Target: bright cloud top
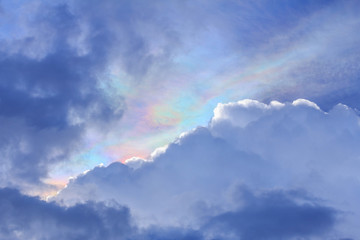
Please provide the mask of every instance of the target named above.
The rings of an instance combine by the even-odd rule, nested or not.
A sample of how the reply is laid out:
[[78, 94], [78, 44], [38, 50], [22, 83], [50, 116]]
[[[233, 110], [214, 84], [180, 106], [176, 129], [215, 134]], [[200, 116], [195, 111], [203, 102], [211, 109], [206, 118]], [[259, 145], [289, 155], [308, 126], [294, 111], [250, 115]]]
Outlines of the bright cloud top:
[[[294, 237], [314, 237], [336, 239], [347, 237], [357, 239], [360, 235], [356, 226], [360, 213], [358, 203], [360, 199], [358, 173], [360, 149], [356, 147], [360, 139], [359, 117], [352, 108], [339, 104], [326, 113], [311, 101], [300, 99], [290, 103], [273, 102], [266, 104], [253, 100], [248, 100], [218, 105], [214, 111], [214, 116], [207, 127], [200, 127], [183, 134], [176, 140], [165, 148], [155, 151], [150, 160], [132, 159], [128, 166], [116, 162], [106, 167], [98, 167], [70, 181], [67, 186], [54, 198], [57, 202], [67, 205], [89, 201], [115, 201], [129, 207], [139, 226], [148, 226], [154, 224], [165, 227], [179, 227], [183, 226], [202, 231], [209, 238], [217, 236], [226, 239], [236, 239], [240, 237], [256, 239], [290, 239]], [[273, 223], [263, 223], [267, 219]], [[215, 231], [218, 227], [225, 230]]]

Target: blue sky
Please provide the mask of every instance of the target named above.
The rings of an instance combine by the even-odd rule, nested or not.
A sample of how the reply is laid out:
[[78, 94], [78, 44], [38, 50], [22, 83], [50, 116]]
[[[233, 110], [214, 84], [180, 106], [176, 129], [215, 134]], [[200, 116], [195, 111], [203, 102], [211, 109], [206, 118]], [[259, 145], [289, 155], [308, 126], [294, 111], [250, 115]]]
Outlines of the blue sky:
[[[0, 0], [0, 208], [6, 210], [6, 217], [1, 217], [0, 239], [289, 239], [358, 239], [360, 234], [356, 227], [356, 218], [360, 216], [357, 170], [360, 166], [358, 144], [360, 138], [359, 113], [360, 34], [359, 1], [263, 0], [259, 1], [209, 0], [174, 0], [170, 1], [120, 0], [90, 1]], [[73, 226], [72, 219], [78, 219], [77, 226]], [[46, 221], [47, 227], [40, 227]]]

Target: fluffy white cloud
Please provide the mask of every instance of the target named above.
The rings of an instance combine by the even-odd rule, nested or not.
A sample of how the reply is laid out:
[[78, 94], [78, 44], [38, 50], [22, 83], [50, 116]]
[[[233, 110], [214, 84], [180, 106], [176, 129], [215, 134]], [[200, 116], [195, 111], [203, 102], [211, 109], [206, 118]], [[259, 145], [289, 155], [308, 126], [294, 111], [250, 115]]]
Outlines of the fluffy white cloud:
[[[316, 235], [326, 230], [331, 238], [349, 237], [358, 238], [360, 234], [356, 227], [360, 212], [358, 204], [360, 200], [360, 184], [358, 175], [360, 150], [358, 146], [360, 139], [359, 119], [354, 110], [340, 104], [328, 112], [323, 112], [316, 104], [306, 100], [301, 99], [290, 103], [273, 102], [266, 104], [251, 100], [245, 100], [234, 103], [219, 104], [214, 111], [214, 116], [207, 127], [200, 127], [182, 135], [164, 149], [153, 154], [149, 163], [136, 159], [135, 168], [115, 162], [107, 167], [97, 167], [71, 181], [54, 199], [59, 202], [68, 205], [90, 200], [97, 201], [107, 201], [114, 200], [129, 207], [140, 225], [158, 224], [162, 226], [191, 226], [196, 229], [215, 222], [217, 227], [218, 220], [223, 219], [227, 227], [234, 228], [234, 221], [242, 226], [246, 222], [253, 228], [239, 227], [234, 232], [235, 236], [249, 236], [262, 228], [260, 222], [248, 222], [243, 219], [250, 215], [252, 219], [276, 216], [283, 216], [278, 223], [290, 221], [292, 211], [297, 217], [304, 210], [304, 216], [294, 220], [298, 225], [309, 226], [304, 223], [315, 218], [320, 221], [314, 223], [318, 231], [310, 227], [302, 230], [290, 225], [291, 233], [282, 232], [275, 236], [261, 236], [255, 239], [277, 239]], [[258, 197], [251, 200], [243, 194], [238, 194], [240, 185], [246, 185]], [[275, 191], [296, 192], [300, 198], [289, 198], [285, 195], [269, 195], [262, 197], [266, 193]], [[287, 203], [289, 208], [279, 208], [273, 201]], [[331, 213], [337, 211], [336, 227], [330, 231], [335, 218]], [[274, 229], [281, 227], [273, 224]], [[323, 216], [318, 214], [328, 212]]]

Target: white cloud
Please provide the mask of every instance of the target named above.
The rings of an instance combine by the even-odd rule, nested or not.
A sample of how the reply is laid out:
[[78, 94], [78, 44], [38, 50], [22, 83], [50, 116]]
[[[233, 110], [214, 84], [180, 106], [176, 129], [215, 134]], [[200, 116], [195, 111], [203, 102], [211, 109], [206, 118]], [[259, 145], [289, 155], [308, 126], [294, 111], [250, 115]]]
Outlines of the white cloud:
[[[211, 123], [212, 125], [216, 125], [220, 121], [224, 120], [229, 121], [232, 125], [242, 127], [246, 127], [246, 125], [260, 117], [263, 113], [268, 107], [268, 105], [259, 102], [254, 100], [246, 99], [233, 103], [229, 103], [225, 104], [219, 103], [214, 111], [214, 116]], [[239, 115], [241, 117], [235, 117]]]
[[125, 164], [131, 168], [136, 169], [140, 168], [143, 164], [144, 162], [145, 164], [146, 160], [138, 157], [133, 157], [131, 158], [126, 160], [125, 163]]
[[360, 198], [358, 170], [360, 166], [360, 150], [358, 146], [360, 139], [359, 118], [353, 110], [343, 105], [338, 105], [326, 114], [315, 103], [303, 99], [288, 103], [273, 102], [267, 105], [253, 100], [248, 100], [218, 105], [208, 127], [201, 127], [182, 135], [175, 141], [162, 150], [156, 150], [150, 162], [143, 161], [140, 167], [132, 168], [117, 162], [104, 168], [96, 168], [70, 182], [67, 187], [56, 196], [55, 200], [68, 205], [89, 200], [102, 201], [115, 200], [129, 207], [140, 225], [157, 224], [161, 226], [175, 226], [190, 225], [195, 228], [204, 224], [204, 219], [241, 208], [243, 203], [243, 197], [235, 197], [239, 185], [244, 184], [257, 193], [277, 189], [289, 191], [302, 188], [310, 196], [317, 198], [320, 202], [341, 212], [342, 221], [337, 223], [336, 236], [358, 238], [360, 234], [356, 226], [356, 220], [360, 215], [360, 208], [358, 204]]
[[294, 103], [291, 103], [295, 106], [305, 106], [312, 107], [318, 110], [320, 110], [319, 106], [315, 103], [305, 99], [298, 99], [292, 102]]

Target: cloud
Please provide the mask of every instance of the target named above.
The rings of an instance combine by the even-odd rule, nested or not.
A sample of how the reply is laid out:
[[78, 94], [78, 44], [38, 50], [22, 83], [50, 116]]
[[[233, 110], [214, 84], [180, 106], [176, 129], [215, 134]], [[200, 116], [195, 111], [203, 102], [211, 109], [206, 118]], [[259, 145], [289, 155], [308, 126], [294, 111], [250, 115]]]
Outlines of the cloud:
[[2, 213], [0, 219], [1, 224], [0, 235], [2, 239], [85, 239], [125, 239], [125, 236], [133, 231], [131, 226], [129, 213], [127, 208], [116, 206], [112, 207], [106, 206], [100, 203], [91, 203], [81, 204], [68, 208], [63, 208], [55, 204], [42, 201], [37, 198], [20, 194], [17, 190], [8, 188], [0, 189], [0, 206]]
[[138, 229], [132, 222], [130, 213], [128, 208], [119, 205], [114, 202], [110, 203], [99, 203], [89, 202], [77, 205], [67, 208], [51, 203], [46, 202], [34, 197], [23, 195], [17, 190], [9, 188], [2, 188], [0, 191], [0, 208], [2, 213], [0, 217], [0, 238], [6, 240], [20, 239], [18, 240], [35, 239], [41, 240], [50, 239], [56, 240], [65, 239], [73, 240], [78, 239], [92, 239], [96, 240], [101, 239], [109, 240], [116, 239], [162, 239], [166, 240], [175, 239], [203, 239], [202, 235], [197, 231], [177, 228], [169, 228], [165, 229], [153, 227], [146, 229]]
[[[319, 1], [315, 3], [308, 1], [281, 1], [274, 5], [272, 1], [251, 2], [221, 1], [212, 2], [194, 1], [190, 5], [180, 1], [165, 2], [119, 1], [107, 0], [100, 4], [96, 0], [85, 3], [81, 1], [30, 1], [26, 2], [1, 1], [1, 19], [4, 27], [0, 32], [0, 70], [2, 74], [0, 89], [0, 117], [16, 135], [4, 135], [9, 141], [0, 146], [8, 181], [1, 181], [0, 186], [15, 186], [29, 190], [46, 178], [54, 165], [71, 160], [77, 153], [88, 150], [94, 134], [97, 144], [106, 138], [110, 142], [122, 137], [118, 132], [109, 140], [109, 128], [120, 129], [119, 120], [127, 109], [131, 113], [127, 123], [135, 125], [135, 130], [144, 128], [152, 133], [149, 126], [170, 127], [194, 116], [186, 116], [187, 112], [194, 112], [188, 106], [199, 105], [201, 110], [213, 98], [235, 99], [249, 92], [255, 92], [252, 97], [259, 99], [292, 99], [297, 96], [315, 99], [327, 106], [342, 98], [355, 107], [357, 103], [353, 100], [357, 95], [357, 56], [358, 36], [352, 32], [357, 26], [357, 2]], [[13, 152], [19, 148], [17, 141], [12, 139], [22, 139], [23, 146], [28, 145], [26, 153]], [[253, 88], [246, 90], [248, 78], [259, 88], [259, 92]], [[223, 94], [242, 85], [243, 92]], [[334, 76], [346, 76], [347, 81], [334, 81]], [[346, 55], [342, 63], [338, 64], [339, 55]], [[171, 114], [159, 112], [163, 109], [171, 109]], [[140, 120], [139, 115], [155, 119]], [[330, 92], [336, 92], [328, 98], [323, 97]], [[42, 151], [36, 150], [39, 145], [45, 146]], [[61, 144], [57, 137], [57, 132], [61, 135]], [[321, 94], [312, 89], [322, 89]], [[16, 168], [20, 162], [25, 166]], [[54, 157], [54, 152], [63, 152]], [[24, 186], [25, 180], [31, 187]], [[237, 79], [235, 87], [232, 79]], [[152, 109], [156, 114], [148, 114]], [[178, 119], [185, 112], [185, 117]], [[165, 116], [172, 115], [169, 120]], [[350, 90], [343, 90], [350, 86]]]
[[[17, 24], [9, 23], [9, 34], [0, 40], [3, 42], [0, 52], [0, 70], [2, 74], [2, 79], [0, 87], [0, 116], [3, 130], [0, 145], [0, 152], [4, 166], [1, 173], [4, 178], [0, 182], [0, 186], [15, 186], [30, 193], [37, 185], [37, 191], [46, 185], [41, 181], [48, 177], [48, 172], [55, 164], [70, 160], [74, 154], [84, 149], [91, 133], [102, 131], [106, 134], [109, 125], [120, 118], [124, 110], [123, 100], [120, 95], [117, 102], [109, 102], [98, 86], [97, 73], [105, 68], [108, 58], [108, 52], [105, 48], [109, 40], [109, 36], [103, 32], [86, 40], [87, 50], [86, 54], [79, 52], [79, 46], [74, 43], [80, 41], [79, 36], [82, 27], [77, 16], [73, 15], [66, 4], [51, 6], [41, 3], [29, 2], [16, 9], [24, 12], [25, 19], [19, 17]], [[11, 16], [13, 8], [6, 8], [4, 18]], [[11, 30], [17, 32], [16, 39], [12, 38]]]
[[[70, 157], [70, 154], [76, 150], [80, 144], [77, 141], [82, 129], [78, 127], [70, 127], [66, 129], [60, 130], [52, 128], [39, 131], [37, 128], [29, 126], [21, 119], [0, 117], [0, 130], [2, 134], [0, 138], [0, 154], [2, 161], [2, 165], [0, 169], [0, 186], [16, 186], [22, 188], [22, 190], [26, 189], [34, 194], [38, 193], [39, 189], [49, 189], [41, 183], [40, 179], [46, 176], [49, 166], [57, 162], [62, 161]], [[34, 185], [38, 184], [36, 190]]]
[[165, 240], [176, 239], [187, 239], [191, 240], [202, 239], [239, 239], [239, 237], [249, 239], [284, 239], [288, 237], [305, 237], [322, 233], [331, 228], [335, 220], [335, 213], [333, 209], [313, 204], [308, 199], [306, 204], [296, 204], [294, 200], [303, 194], [286, 193], [277, 191], [265, 193], [260, 196], [256, 196], [248, 189], [240, 188], [238, 194], [246, 195], [246, 199], [241, 209], [233, 212], [226, 212], [208, 219], [206, 223], [198, 229], [170, 227], [151, 226], [147, 228], [138, 228], [131, 219], [131, 213], [128, 208], [119, 205], [115, 202], [88, 202], [70, 207], [64, 207], [50, 202], [46, 202], [34, 197], [23, 195], [17, 190], [3, 187], [0, 191], [0, 208], [2, 213], [0, 217], [0, 237], [5, 240], [16, 239], [70, 239], [103, 239], [107, 240], [116, 239], [161, 239]]
[[[165, 148], [154, 152], [151, 158], [141, 164], [124, 165], [120, 163], [114, 163], [106, 167], [98, 167], [70, 181], [67, 186], [53, 199], [60, 203], [69, 205], [90, 200], [99, 201], [114, 200], [129, 207], [140, 226], [155, 224], [162, 226], [175, 226], [190, 225], [198, 228], [205, 224], [206, 219], [214, 217], [214, 224], [223, 219], [223, 223], [231, 229], [234, 225], [225, 219], [243, 223], [246, 214], [255, 222], [249, 222], [246, 229], [239, 228], [233, 232], [249, 236], [255, 232], [251, 228], [262, 228], [262, 232], [256, 231], [259, 235], [259, 239], [286, 238], [302, 234], [307, 235], [329, 233], [331, 237], [342, 236], [358, 236], [356, 225], [356, 217], [360, 214], [357, 202], [360, 196], [354, 189], [358, 189], [357, 171], [359, 151], [356, 146], [360, 139], [359, 117], [352, 109], [340, 104], [328, 112], [324, 112], [314, 103], [300, 98], [292, 103], [273, 102], [265, 104], [252, 100], [248, 100], [218, 105], [208, 127], [199, 127], [182, 135]], [[279, 235], [273, 236], [260, 225], [267, 223], [256, 222], [257, 216], [275, 220], [275, 215], [280, 223], [288, 222], [293, 217], [294, 225], [288, 224], [289, 231], [273, 231]], [[238, 186], [244, 184], [257, 196], [251, 201], [247, 198], [236, 198]], [[312, 199], [310, 205], [291, 197], [288, 191], [306, 191], [299, 199]], [[342, 221], [335, 221], [333, 208], [339, 211]], [[313, 216], [314, 226], [300, 222]], [[268, 225], [270, 230], [281, 227]], [[276, 197], [279, 204], [283, 202], [283, 208], [276, 204]], [[305, 229], [296, 228], [301, 224]]]
[[[343, 2], [335, 1], [279, 1], [276, 5], [271, 1], [213, 1], [209, 2], [193, 1], [190, 5], [183, 1], [103, 1], [39, 1], [16, 2], [1, 0], [0, 59], [1, 82], [0, 87], [0, 187], [15, 187], [33, 195], [48, 188], [44, 181], [57, 165], [73, 169], [81, 165], [93, 166], [99, 163], [86, 162], [80, 154], [104, 140], [111, 145], [117, 139], [151, 145], [159, 142], [152, 136], [146, 136], [148, 144], [136, 137], [164, 129], [167, 134], [180, 124], [179, 129], [186, 129], [199, 120], [189, 113], [203, 110], [221, 99], [225, 101], [249, 95], [256, 99], [285, 101], [300, 97], [307, 97], [320, 105], [304, 100], [283, 104], [275, 101], [267, 104], [249, 100], [218, 105], [209, 126], [198, 128], [183, 135], [163, 149], [155, 151], [147, 161], [137, 158], [128, 161], [126, 166], [116, 163], [103, 167], [98, 167], [72, 180], [56, 199], [70, 206], [79, 202], [114, 200], [129, 206], [140, 226], [158, 223], [161, 227], [152, 230], [155, 237], [167, 233], [193, 236], [210, 218], [219, 219], [232, 218], [239, 222], [247, 210], [239, 207], [233, 196], [239, 184], [246, 183], [253, 192], [274, 189], [303, 189], [325, 201], [329, 206], [344, 212], [344, 220], [335, 226], [339, 231], [358, 237], [355, 220], [360, 211], [357, 203], [359, 198], [357, 175], [359, 134], [358, 117], [353, 109], [340, 105], [330, 108], [341, 100], [353, 107], [358, 107], [359, 35], [352, 30], [358, 28], [358, 3], [354, 1]], [[186, 224], [196, 226], [194, 232], [183, 232], [176, 227]], [[309, 208], [333, 220], [332, 215], [320, 212], [329, 208]], [[292, 209], [309, 210], [301, 204], [292, 203]], [[119, 122], [126, 110], [131, 113], [127, 121]], [[310, 229], [304, 235], [321, 234]], [[246, 228], [234, 234], [249, 234]], [[326, 226], [333, 227], [331, 220]]]
[[[335, 212], [333, 209], [319, 205], [306, 198], [303, 193], [294, 191], [290, 192], [278, 191], [274, 190], [269, 192], [263, 193], [259, 196], [255, 196], [252, 192], [245, 188], [239, 189], [244, 204], [239, 210], [223, 213], [214, 217], [205, 225], [205, 229], [212, 229], [209, 231], [216, 235], [222, 235], [226, 238], [233, 236], [234, 239], [270, 239], [291, 239], [295, 237], [300, 237], [304, 238], [312, 236], [324, 236], [325, 233], [331, 230], [336, 221], [335, 216]], [[305, 203], [297, 203], [298, 199], [305, 201]]]

